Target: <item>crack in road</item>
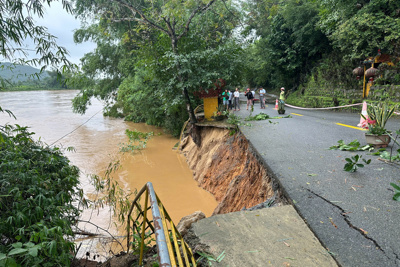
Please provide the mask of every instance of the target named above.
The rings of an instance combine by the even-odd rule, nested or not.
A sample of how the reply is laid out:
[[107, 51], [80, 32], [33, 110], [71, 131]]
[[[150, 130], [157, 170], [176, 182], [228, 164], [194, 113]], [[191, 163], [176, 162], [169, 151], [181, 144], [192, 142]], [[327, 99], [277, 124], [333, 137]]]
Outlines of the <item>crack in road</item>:
[[398, 253], [395, 253], [393, 248], [391, 248], [393, 252], [393, 253], [395, 256], [397, 261], [400, 261], [400, 259], [399, 255], [396, 254]]
[[[304, 187], [302, 188], [308, 191], [312, 194], [321, 199], [340, 210], [341, 211], [340, 215], [344, 218], [344, 220], [348, 225], [350, 227], [356, 230], [367, 239], [374, 243], [375, 246], [389, 259], [391, 258], [385, 254], [385, 252], [377, 242], [377, 241], [370, 237], [366, 235], [364, 231], [359, 228], [353, 225], [350, 221], [347, 215], [345, 214], [346, 212], [344, 209], [337, 205], [331, 202], [327, 199], [309, 189]], [[399, 257], [394, 253], [397, 259]]]

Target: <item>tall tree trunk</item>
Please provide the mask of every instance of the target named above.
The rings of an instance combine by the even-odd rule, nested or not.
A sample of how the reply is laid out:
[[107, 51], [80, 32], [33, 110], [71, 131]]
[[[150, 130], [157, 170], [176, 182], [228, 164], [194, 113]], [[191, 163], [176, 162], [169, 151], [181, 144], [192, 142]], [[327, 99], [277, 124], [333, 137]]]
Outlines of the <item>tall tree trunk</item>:
[[[186, 108], [188, 113], [191, 127], [190, 128], [190, 134], [194, 142], [197, 146], [201, 146], [201, 136], [200, 127], [196, 125], [197, 121], [197, 119], [194, 113], [193, 107], [192, 107], [190, 99], [187, 88], [185, 85], [182, 91], [184, 99], [186, 104]], [[171, 32], [170, 36], [171, 38], [171, 43], [174, 54], [178, 54], [177, 50], [178, 40], [174, 32]], [[177, 74], [178, 79], [181, 83], [185, 83], [183, 77], [179, 74], [180, 72], [180, 65], [178, 62], [177, 68], [178, 76]]]
[[190, 130], [190, 134], [194, 142], [197, 146], [200, 146], [201, 144], [201, 134], [200, 127], [196, 125], [197, 121], [197, 119], [194, 113], [194, 111], [191, 104], [189, 95], [187, 90], [185, 86], [183, 90], [183, 94], [186, 104], [186, 108], [189, 115], [190, 124], [191, 126]]

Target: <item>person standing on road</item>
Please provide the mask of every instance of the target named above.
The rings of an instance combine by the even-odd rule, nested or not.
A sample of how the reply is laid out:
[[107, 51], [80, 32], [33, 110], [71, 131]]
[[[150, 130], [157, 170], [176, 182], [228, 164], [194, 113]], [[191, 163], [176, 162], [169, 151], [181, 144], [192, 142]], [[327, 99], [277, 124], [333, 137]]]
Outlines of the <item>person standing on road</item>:
[[234, 99], [233, 97], [234, 101], [234, 107], [235, 107], [234, 111], [239, 110], [240, 112], [240, 106], [239, 99], [240, 95], [239, 90], [240, 89], [236, 88], [234, 94], [233, 93]]
[[251, 90], [251, 91], [253, 95], [252, 104], [254, 107], [255, 99], [256, 101], [255, 96], [255, 92], [257, 88], [253, 89], [255, 90]]
[[253, 105], [253, 101], [254, 97], [252, 91], [251, 93], [250, 88], [247, 88], [247, 90], [245, 94], [245, 95], [247, 98], [247, 106], [246, 110], [248, 110], [250, 104], [251, 106]]
[[284, 103], [285, 99], [285, 88], [283, 87], [281, 87], [281, 91], [279, 100], [283, 103]]
[[233, 108], [233, 97], [234, 91], [229, 91], [228, 106], [229, 110], [232, 110]]
[[223, 104], [226, 110], [228, 110], [229, 98], [229, 93], [228, 89], [224, 89], [226, 90], [222, 93], [223, 100]]
[[261, 109], [265, 109], [265, 99], [264, 97], [266, 93], [265, 88], [264, 90], [261, 86], [259, 89], [260, 102], [261, 108]]
[[279, 99], [278, 110], [278, 111], [280, 110], [284, 110], [285, 100], [285, 88], [283, 87], [281, 87], [281, 91]]

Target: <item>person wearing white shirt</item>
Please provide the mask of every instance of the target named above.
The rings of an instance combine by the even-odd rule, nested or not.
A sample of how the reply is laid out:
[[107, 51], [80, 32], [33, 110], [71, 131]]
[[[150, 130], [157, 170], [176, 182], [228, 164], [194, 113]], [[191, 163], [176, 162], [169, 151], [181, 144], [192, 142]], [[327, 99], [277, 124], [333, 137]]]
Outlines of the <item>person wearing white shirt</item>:
[[234, 93], [234, 109], [235, 107], [234, 111], [239, 110], [240, 110], [239, 96], [240, 96], [239, 90], [237, 87]]
[[228, 107], [231, 111], [233, 108], [233, 104], [234, 106], [233, 101], [234, 93], [233, 91], [229, 91], [229, 97], [228, 101], [229, 101], [228, 105], [229, 105]]
[[265, 89], [261, 87], [260, 86], [259, 91], [260, 101], [261, 109], [265, 109], [265, 98], [264, 98], [266, 93]]

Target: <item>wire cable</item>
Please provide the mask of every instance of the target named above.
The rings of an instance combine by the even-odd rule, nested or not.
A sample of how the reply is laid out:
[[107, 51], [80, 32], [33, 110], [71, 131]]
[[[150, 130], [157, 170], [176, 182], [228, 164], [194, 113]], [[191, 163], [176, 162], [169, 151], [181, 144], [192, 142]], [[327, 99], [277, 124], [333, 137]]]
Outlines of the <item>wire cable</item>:
[[290, 105], [285, 103], [285, 107], [286, 106], [297, 109], [306, 110], [325, 110], [341, 108], [356, 106], [362, 105], [363, 103], [352, 104], [348, 105], [340, 106], [331, 107], [319, 108], [306, 108], [294, 106]]
[[71, 134], [81, 127], [82, 126], [88, 122], [101, 111], [104, 109], [101, 109], [98, 111], [87, 120], [83, 123], [71, 131], [60, 138], [56, 140], [56, 141], [49, 145], [52, 146], [59, 141], [67, 136]]

